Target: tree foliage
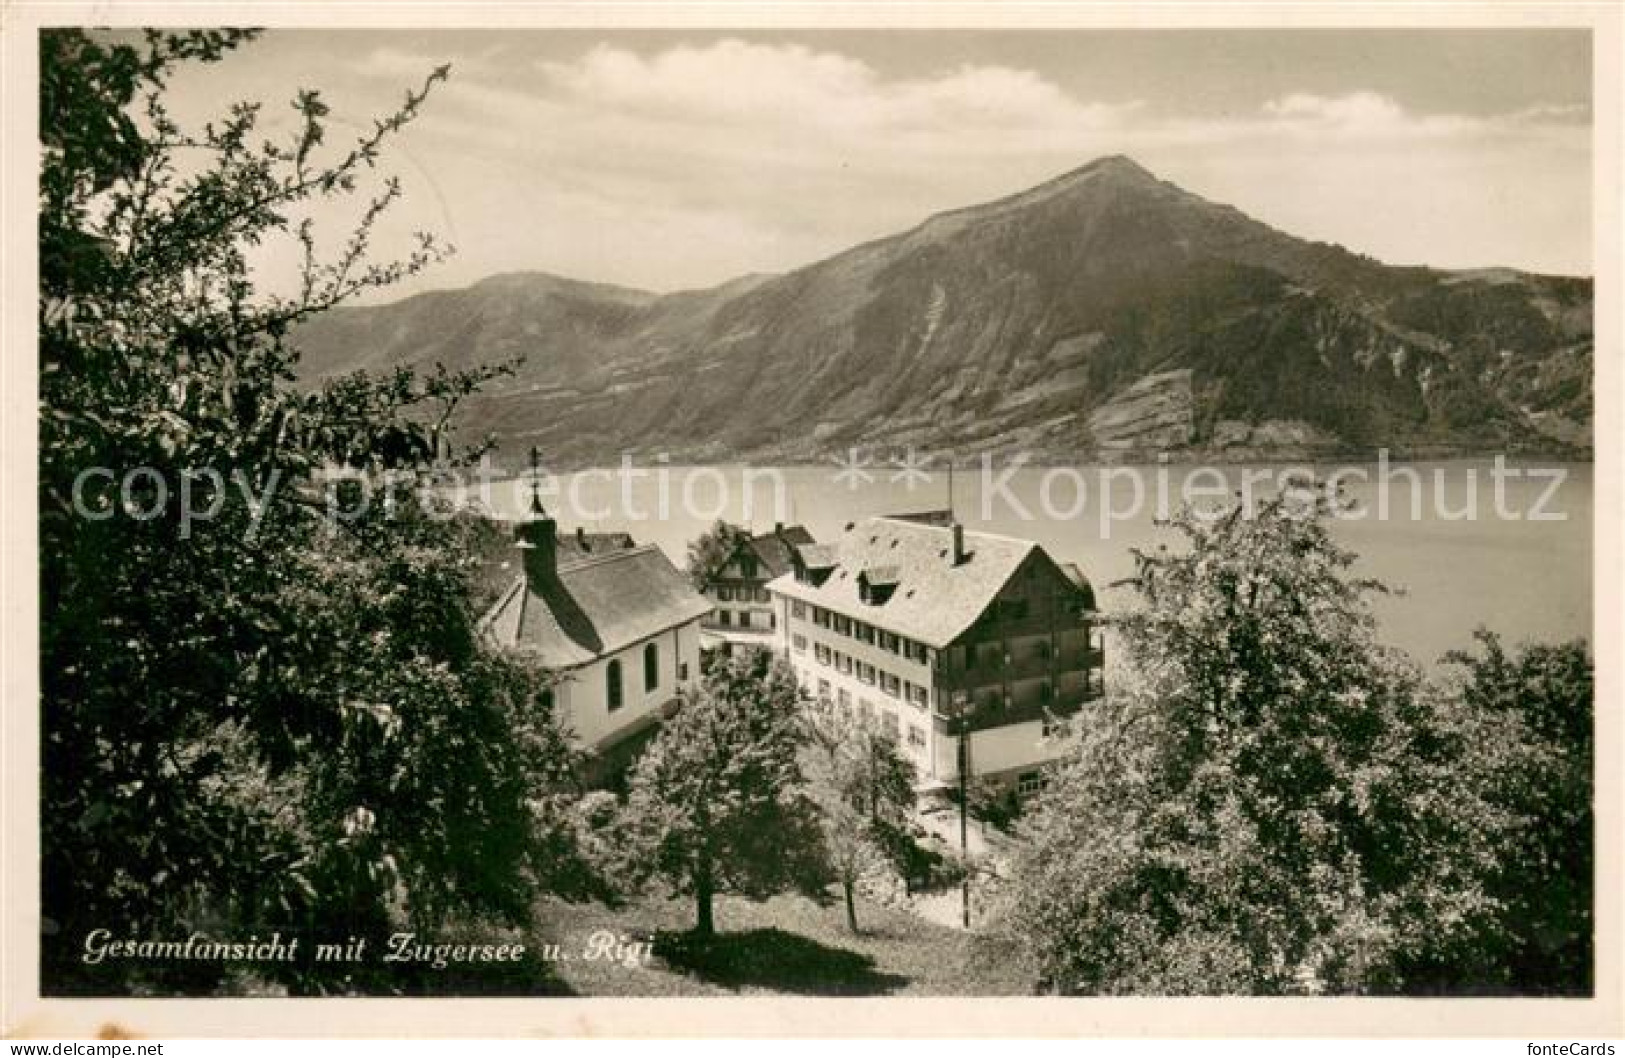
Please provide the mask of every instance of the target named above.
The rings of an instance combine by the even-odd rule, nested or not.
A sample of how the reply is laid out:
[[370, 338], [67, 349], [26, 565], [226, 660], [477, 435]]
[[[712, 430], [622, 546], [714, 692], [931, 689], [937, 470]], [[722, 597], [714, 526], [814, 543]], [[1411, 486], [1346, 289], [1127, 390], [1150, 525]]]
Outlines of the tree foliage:
[[714, 932], [713, 897], [724, 890], [759, 899], [794, 887], [816, 895], [824, 885], [817, 858], [819, 834], [816, 809], [807, 794], [799, 759], [801, 694], [786, 664], [766, 650], [749, 650], [710, 667], [697, 690], [687, 695], [633, 769], [625, 813], [631, 869], [664, 879], [675, 893], [692, 896], [696, 906], [696, 933], [706, 937]]
[[[386, 142], [412, 119], [446, 69], [437, 70], [348, 146], [328, 147], [327, 106], [315, 92], [298, 92], [291, 137], [262, 138], [260, 103], [240, 103], [202, 130], [183, 130], [168, 115], [165, 90], [181, 63], [223, 61], [252, 32], [147, 33], [142, 41], [52, 29], [41, 33], [40, 366], [39, 523], [42, 597], [43, 897], [46, 990], [121, 990], [137, 983], [83, 974], [76, 958], [86, 930], [115, 927], [154, 936], [288, 931], [323, 940], [409, 923], [427, 927], [463, 910], [522, 919], [532, 885], [576, 886], [557, 810], [571, 762], [551, 718], [532, 709], [540, 678], [483, 649], [468, 600], [469, 561], [461, 530], [418, 485], [432, 467], [472, 456], [452, 443], [455, 407], [493, 371], [346, 377], [315, 388], [295, 385], [290, 329], [312, 314], [430, 266], [446, 249], [425, 234], [404, 259], [376, 262], [370, 247], [401, 185], [377, 172]], [[259, 293], [251, 260], [257, 247], [286, 239], [304, 262], [293, 294]], [[315, 200], [354, 201], [357, 223], [329, 256], [305, 211]], [[217, 988], [218, 969], [149, 968], [144, 988]], [[327, 517], [324, 473], [338, 466], [371, 475], [332, 486], [346, 516]], [[329, 985], [290, 967], [289, 984], [305, 991]], [[387, 507], [375, 493], [386, 471], [397, 488]]]
[[1499, 908], [1472, 948], [1440, 955], [1428, 951], [1406, 968], [1409, 977], [1428, 990], [1496, 993], [1588, 995], [1593, 991], [1594, 920], [1592, 911], [1595, 843], [1594, 789], [1593, 664], [1585, 644], [1531, 645], [1509, 652], [1494, 634], [1480, 630], [1475, 651], [1453, 652], [1448, 658], [1462, 679], [1450, 693], [1466, 708], [1479, 712], [1496, 733], [1487, 747], [1491, 766], [1486, 794], [1512, 821], [1497, 841], [1497, 861], [1488, 883]]
[[915, 802], [915, 768], [899, 752], [895, 741], [866, 718], [841, 714], [828, 699], [809, 704], [804, 718], [811, 751], [807, 770], [813, 797], [820, 809], [824, 858], [830, 875], [841, 888], [849, 930], [859, 932], [855, 898], [858, 882], [868, 874], [906, 867], [897, 861], [899, 851], [910, 839], [910, 814]]
[[686, 572], [695, 589], [703, 592], [709, 587], [712, 579], [740, 544], [750, 539], [750, 533], [743, 527], [718, 519], [712, 527], [689, 543], [686, 564]]
[[1083, 719], [1080, 745], [1033, 808], [1001, 916], [1047, 986], [1065, 992], [1230, 993], [1372, 992], [1406, 989], [1405, 965], [1426, 951], [1448, 957], [1470, 945], [1496, 905], [1486, 883], [1507, 815], [1486, 796], [1485, 728], [1474, 712], [1432, 699], [1411, 665], [1376, 641], [1367, 598], [1381, 586], [1352, 576], [1354, 556], [1335, 545], [1319, 510], [1290, 497], [1215, 517], [1186, 512], [1173, 521], [1189, 548], [1136, 555], [1139, 604], [1120, 625], [1130, 678]]

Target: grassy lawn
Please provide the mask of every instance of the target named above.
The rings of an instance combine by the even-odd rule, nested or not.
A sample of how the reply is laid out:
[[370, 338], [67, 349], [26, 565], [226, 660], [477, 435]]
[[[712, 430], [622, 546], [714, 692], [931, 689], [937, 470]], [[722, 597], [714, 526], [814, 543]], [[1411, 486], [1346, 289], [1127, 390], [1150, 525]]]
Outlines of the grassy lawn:
[[[717, 937], [701, 946], [684, 933], [694, 922], [691, 902], [650, 899], [618, 910], [546, 900], [538, 909], [537, 941], [556, 944], [561, 957], [549, 964], [566, 992], [590, 996], [828, 995], [1027, 995], [1028, 983], [1006, 963], [988, 956], [972, 936], [925, 921], [906, 912], [860, 903], [857, 916], [864, 932], [855, 936], [848, 931], [838, 902], [823, 908], [803, 897], [782, 895], [761, 904], [725, 895], [716, 901]], [[630, 942], [652, 943], [654, 955], [623, 960], [585, 957], [593, 933], [608, 931]]]

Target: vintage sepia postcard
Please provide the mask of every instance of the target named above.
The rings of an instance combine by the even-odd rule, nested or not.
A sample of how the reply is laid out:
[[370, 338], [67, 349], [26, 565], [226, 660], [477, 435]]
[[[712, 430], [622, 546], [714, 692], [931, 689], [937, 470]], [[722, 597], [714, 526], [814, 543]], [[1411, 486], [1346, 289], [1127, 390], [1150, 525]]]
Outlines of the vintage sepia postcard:
[[1492, 1035], [1580, 1040], [1620, 1035], [1620, 10], [1612, 4], [169, 5], [16, 3], [4, 7], [4, 382], [10, 494], [31, 499], [6, 519], [3, 1031], [10, 1036], [731, 1035]]

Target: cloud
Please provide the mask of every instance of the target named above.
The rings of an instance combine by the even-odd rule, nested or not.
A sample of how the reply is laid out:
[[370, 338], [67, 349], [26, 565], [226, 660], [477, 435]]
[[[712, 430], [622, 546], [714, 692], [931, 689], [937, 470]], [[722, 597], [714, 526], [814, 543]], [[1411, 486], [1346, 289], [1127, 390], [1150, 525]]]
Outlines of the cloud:
[[1267, 116], [1288, 120], [1311, 120], [1347, 125], [1370, 125], [1391, 126], [1406, 119], [1405, 111], [1391, 98], [1371, 92], [1358, 92], [1338, 97], [1328, 97], [1305, 93], [1294, 93], [1278, 99], [1267, 101], [1261, 109]]
[[762, 45], [729, 38], [704, 47], [680, 46], [646, 57], [624, 48], [600, 44], [574, 62], [540, 64], [548, 85], [566, 97], [607, 110], [696, 123], [792, 122], [854, 133], [941, 129], [970, 130], [996, 128], [1110, 124], [1130, 108], [1076, 102], [1057, 86], [1034, 72], [996, 66], [965, 66], [925, 79], [887, 81], [865, 63], [836, 53], [815, 51], [800, 45]]
[[1590, 106], [1585, 104], [1539, 104], [1523, 108], [1506, 115], [1505, 120], [1514, 123], [1590, 124], [1592, 112]]
[[[784, 268], [918, 220], [921, 207], [946, 208], [1002, 194], [1103, 153], [1139, 107], [1134, 103], [1084, 103], [1034, 72], [997, 66], [963, 66], [915, 79], [888, 79], [863, 62], [829, 51], [724, 40], [703, 46], [683, 45], [647, 54], [607, 45], [590, 48], [571, 61], [534, 63], [504, 78], [455, 72], [421, 122], [424, 129], [450, 143], [442, 169], [479, 166], [482, 181], [529, 188], [524, 207], [553, 213], [555, 239], [586, 216], [612, 218], [618, 210], [643, 231], [654, 227], [690, 236], [699, 218], [733, 217], [726, 246], [781, 247], [775, 259], [757, 261], [751, 269]], [[691, 269], [663, 285], [692, 285], [726, 277], [704, 259], [720, 247], [684, 238]], [[639, 280], [670, 265], [652, 262], [668, 249], [645, 244], [625, 255]], [[589, 250], [596, 263], [614, 232], [607, 227]], [[466, 190], [445, 193], [454, 202], [476, 193], [466, 172]], [[369, 65], [393, 65], [396, 58], [379, 55]]]
[[[1007, 192], [1116, 149], [1142, 109], [1137, 101], [1082, 101], [1034, 71], [991, 65], [964, 65], [914, 79], [887, 78], [863, 61], [797, 44], [773, 45], [726, 39], [701, 46], [682, 45], [647, 53], [609, 44], [592, 47], [572, 60], [532, 63], [529, 79], [454, 76], [444, 95], [455, 112], [425, 116], [439, 131], [496, 164], [522, 164], [537, 180], [564, 194], [637, 204], [640, 214], [658, 206], [711, 215], [726, 211], [751, 220], [765, 237], [808, 252], [841, 249], [840, 238], [885, 234], [922, 209], [946, 208]], [[825, 234], [814, 244], [800, 238], [820, 226]], [[841, 215], [841, 236], [826, 222], [832, 212]]]
[[515, 42], [447, 55], [419, 43], [373, 47], [347, 71], [384, 104], [438, 62], [452, 59], [453, 74], [405, 137], [423, 227], [453, 234], [463, 253], [437, 284], [472, 281], [499, 270], [535, 268], [659, 289], [705, 286], [745, 272], [786, 270], [918, 223], [932, 213], [1010, 194], [1106, 154], [1127, 153], [1166, 179], [1296, 234], [1334, 241], [1387, 260], [1452, 265], [1506, 263], [1558, 272], [1589, 269], [1589, 108], [1535, 104], [1500, 116], [1417, 112], [1395, 96], [1370, 90], [1341, 93], [1285, 92], [1243, 111], [1201, 118], [1136, 98], [1083, 98], [1039, 70], [973, 63], [897, 77], [846, 53], [802, 44], [726, 39], [653, 48], [601, 42], [565, 58], [533, 59]]
[[1421, 138], [1437, 141], [1457, 137], [1482, 137], [1584, 131], [1576, 126], [1590, 114], [1587, 107], [1536, 105], [1505, 114], [1482, 116], [1413, 113], [1389, 96], [1363, 90], [1338, 96], [1294, 93], [1267, 101], [1261, 109], [1264, 125], [1253, 132], [1302, 136], [1354, 136], [1378, 139]]
[[[1413, 112], [1389, 95], [1364, 90], [1333, 96], [1298, 91], [1267, 100], [1254, 113], [1199, 119], [1163, 112], [1137, 99], [1081, 99], [1035, 71], [995, 65], [964, 65], [915, 78], [889, 78], [856, 58], [799, 44], [768, 44], [726, 39], [703, 45], [685, 44], [647, 53], [602, 43], [569, 60], [534, 62], [531, 78], [460, 76], [451, 88], [468, 106], [471, 132], [485, 137], [513, 129], [521, 140], [539, 134], [560, 145], [569, 139], [592, 149], [596, 163], [616, 168], [617, 159], [668, 157], [668, 178], [707, 158], [718, 167], [750, 162], [757, 169], [839, 167], [891, 174], [987, 167], [995, 157], [1019, 166], [1079, 165], [1095, 155], [1276, 142], [1345, 144], [1352, 140], [1446, 142], [1471, 137], [1573, 138], [1584, 133], [1589, 108], [1538, 104], [1503, 116]], [[367, 62], [379, 67], [399, 60], [376, 53]], [[559, 154], [533, 139], [531, 146], [549, 155]]]

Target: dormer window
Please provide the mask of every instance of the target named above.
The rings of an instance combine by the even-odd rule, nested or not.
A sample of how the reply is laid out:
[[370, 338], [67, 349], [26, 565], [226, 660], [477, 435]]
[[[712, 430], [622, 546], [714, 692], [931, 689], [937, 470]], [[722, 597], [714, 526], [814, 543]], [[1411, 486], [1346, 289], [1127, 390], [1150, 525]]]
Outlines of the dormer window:
[[878, 566], [862, 570], [858, 577], [859, 599], [868, 605], [881, 605], [887, 601], [897, 586], [899, 577], [898, 569], [894, 566]]
[[838, 564], [831, 549], [827, 546], [815, 545], [803, 545], [795, 550], [792, 557], [796, 580], [816, 586], [822, 586]]

